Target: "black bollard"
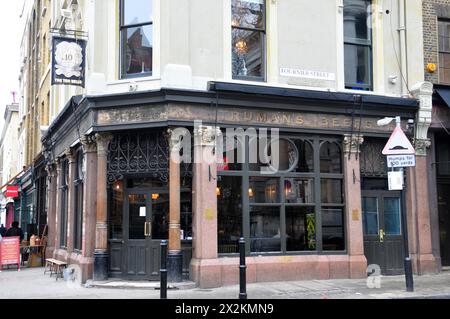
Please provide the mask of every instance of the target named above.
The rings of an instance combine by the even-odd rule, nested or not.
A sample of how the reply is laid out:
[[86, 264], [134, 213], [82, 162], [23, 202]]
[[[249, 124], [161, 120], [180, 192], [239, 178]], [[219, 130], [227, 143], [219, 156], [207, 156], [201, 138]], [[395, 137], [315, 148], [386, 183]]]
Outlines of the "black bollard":
[[167, 299], [167, 240], [163, 240], [161, 243], [161, 259], [160, 278], [160, 299]]
[[239, 242], [240, 260], [240, 290], [239, 299], [247, 299], [246, 284], [246, 258], [245, 239], [241, 238]]

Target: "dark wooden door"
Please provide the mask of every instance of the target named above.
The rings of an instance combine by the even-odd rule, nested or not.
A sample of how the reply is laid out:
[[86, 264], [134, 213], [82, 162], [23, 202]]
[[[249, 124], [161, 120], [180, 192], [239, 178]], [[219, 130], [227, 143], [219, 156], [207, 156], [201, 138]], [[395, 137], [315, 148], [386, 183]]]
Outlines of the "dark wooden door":
[[404, 272], [403, 262], [404, 258], [403, 249], [403, 242], [401, 222], [401, 198], [399, 192], [375, 191], [363, 191], [362, 204], [363, 217], [364, 247], [365, 255], [369, 265], [374, 264], [380, 266], [383, 275], [398, 275]]
[[124, 210], [124, 239], [123, 270], [124, 277], [131, 280], [159, 280], [160, 256], [160, 245], [161, 239], [168, 239], [163, 229], [167, 229], [168, 203], [168, 194], [162, 194], [156, 190], [140, 190], [134, 189], [125, 191]]

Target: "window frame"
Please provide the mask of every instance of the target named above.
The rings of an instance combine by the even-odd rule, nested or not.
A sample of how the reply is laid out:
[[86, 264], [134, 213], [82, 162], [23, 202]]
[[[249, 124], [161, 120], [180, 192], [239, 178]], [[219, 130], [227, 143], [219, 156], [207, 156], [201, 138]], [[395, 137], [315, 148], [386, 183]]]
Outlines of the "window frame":
[[68, 214], [69, 204], [68, 200], [69, 186], [69, 174], [70, 176], [69, 161], [67, 157], [61, 160], [61, 172], [60, 181], [61, 185], [59, 189], [61, 195], [60, 200], [60, 215], [61, 221], [60, 226], [61, 224], [60, 233], [60, 248], [67, 249], [67, 245], [68, 243], [67, 239], [68, 219]]
[[[119, 61], [119, 79], [126, 79], [139, 78], [150, 77], [154, 75], [154, 66], [153, 68], [154, 57], [153, 50], [152, 53], [152, 70], [149, 72], [130, 74], [126, 74], [123, 69], [124, 55], [124, 47], [123, 45], [125, 40], [123, 34], [124, 36], [124, 30], [134, 28], [146, 26], [152, 26], [152, 37], [153, 35], [154, 17], [148, 21], [139, 23], [126, 25], [124, 22], [125, 4], [125, 0], [119, 0]], [[153, 9], [154, 0], [150, 0]], [[154, 42], [152, 39], [152, 50], [154, 47]]]
[[[374, 79], [373, 72], [374, 74], [373, 65], [374, 64], [373, 57], [373, 35], [372, 28], [367, 27], [367, 32], [368, 36], [367, 39], [355, 38], [347, 37], [345, 33], [345, 0], [344, 1], [344, 8], [343, 12], [344, 28], [343, 32], [344, 36], [344, 75], [345, 89], [351, 90], [374, 91]], [[357, 47], [357, 48], [362, 47], [368, 49], [368, 58], [369, 62], [366, 67], [368, 74], [369, 84], [349, 83], [345, 77], [346, 62], [345, 64], [345, 46], [350, 45]], [[369, 0], [369, 1], [372, 6], [372, 0]], [[372, 26], [374, 21], [371, 21]], [[372, 20], [372, 15], [370, 17]]]
[[446, 48], [442, 48], [440, 44], [441, 42], [440, 25], [445, 23], [448, 26], [450, 26], [450, 19], [441, 18], [437, 18], [437, 30], [438, 40], [437, 38], [438, 46], [438, 80], [439, 84], [450, 84], [450, 77], [448, 82], [442, 81], [441, 70], [446, 68], [441, 67], [441, 62], [440, 64], [441, 58], [441, 54], [444, 54], [450, 57], [450, 36], [447, 37], [447, 38], [449, 42], [449, 50], [447, 51], [443, 50]]
[[84, 207], [83, 203], [84, 201], [84, 175], [83, 171], [84, 159], [85, 161], [83, 150], [80, 148], [76, 153], [76, 172], [75, 177], [73, 182], [74, 186], [73, 188], [74, 192], [74, 214], [73, 237], [73, 246], [75, 251], [82, 251], [83, 225], [84, 219], [83, 221]]
[[[245, 145], [246, 161], [242, 165], [242, 170], [236, 171], [218, 171], [217, 176], [238, 177], [242, 179], [242, 235], [246, 240], [246, 254], [250, 256], [265, 255], [263, 256], [296, 255], [317, 255], [346, 254], [348, 247], [347, 241], [346, 208], [344, 185], [345, 181], [343, 169], [344, 161], [344, 155], [341, 141], [339, 138], [329, 137], [298, 135], [287, 134], [285, 135], [280, 135], [279, 139], [301, 140], [305, 140], [311, 143], [314, 156], [313, 160], [314, 166], [312, 172], [295, 172], [281, 171], [276, 174], [269, 175], [254, 171], [249, 171], [249, 149], [248, 136]], [[279, 252], [251, 252], [250, 222], [251, 216], [251, 207], [280, 207], [280, 232], [281, 248]], [[312, 250], [294, 251], [287, 251], [286, 207], [309, 207], [313, 208], [315, 215], [315, 241], [316, 249]], [[344, 250], [327, 250], [323, 249], [322, 209], [331, 209], [333, 208], [342, 210], [342, 222], [344, 246]], [[278, 179], [279, 185], [279, 202], [275, 203], [251, 203], [249, 197], [250, 177], [264, 177]], [[314, 201], [309, 203], [288, 203], [286, 199], [285, 188], [285, 181], [289, 178], [295, 178], [299, 179], [312, 180], [314, 196]], [[339, 147], [341, 155], [341, 173], [322, 173], [320, 167], [320, 151], [325, 142], [336, 143]], [[322, 193], [321, 186], [321, 181], [327, 179], [336, 179], [342, 181], [342, 203], [321, 203], [321, 197]], [[218, 253], [219, 257], [223, 257], [236, 255], [236, 253]]]
[[[267, 0], [263, 0], [263, 28], [255, 28], [236, 26], [230, 25], [231, 37], [231, 76], [233, 80], [249, 81], [260, 82], [267, 82]], [[252, 32], [257, 32], [261, 34], [261, 70], [262, 76], [251, 76], [233, 75], [233, 49], [234, 51], [233, 42], [233, 31], [235, 29]], [[233, 0], [230, 0], [230, 6], [231, 22], [233, 17], [232, 8], [233, 4]]]

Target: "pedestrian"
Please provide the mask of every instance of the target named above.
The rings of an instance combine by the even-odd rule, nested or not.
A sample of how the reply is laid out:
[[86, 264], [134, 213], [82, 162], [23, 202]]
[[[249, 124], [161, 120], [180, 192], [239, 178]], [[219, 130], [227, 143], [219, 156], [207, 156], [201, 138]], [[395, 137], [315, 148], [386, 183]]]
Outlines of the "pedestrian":
[[5, 225], [1, 224], [0, 229], [0, 236], [3, 237], [6, 235], [7, 229], [3, 226]]
[[22, 230], [19, 226], [19, 223], [16, 221], [12, 223], [12, 227], [7, 231], [5, 237], [20, 237], [20, 240], [21, 242], [24, 238], [24, 234]]

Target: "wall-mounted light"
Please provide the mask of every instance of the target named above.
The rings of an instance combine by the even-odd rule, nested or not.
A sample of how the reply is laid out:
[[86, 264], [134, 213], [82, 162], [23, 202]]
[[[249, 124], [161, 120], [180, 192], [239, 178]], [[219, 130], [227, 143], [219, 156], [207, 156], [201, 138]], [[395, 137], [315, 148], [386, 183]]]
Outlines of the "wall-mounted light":
[[221, 196], [221, 191], [220, 187], [217, 187], [216, 190], [216, 194], [218, 197]]
[[430, 73], [434, 73], [437, 69], [437, 65], [434, 63], [428, 63], [426, 67], [426, 70]]
[[249, 188], [248, 193], [250, 198], [253, 198], [254, 197], [254, 193], [252, 188]]
[[152, 194], [152, 200], [158, 200], [160, 198], [160, 194]]

